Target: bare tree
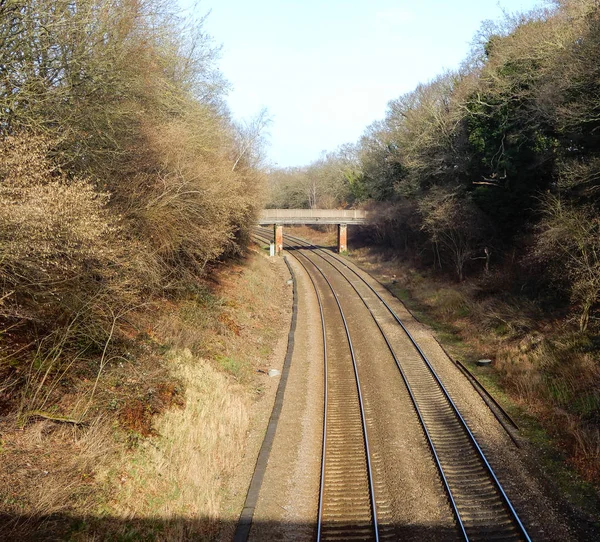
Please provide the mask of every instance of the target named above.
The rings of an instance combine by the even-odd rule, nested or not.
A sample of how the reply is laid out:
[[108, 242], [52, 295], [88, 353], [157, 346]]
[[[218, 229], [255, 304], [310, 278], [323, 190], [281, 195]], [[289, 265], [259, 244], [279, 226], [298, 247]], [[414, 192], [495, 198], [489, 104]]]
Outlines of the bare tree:
[[421, 199], [419, 209], [422, 216], [422, 230], [428, 234], [434, 249], [434, 258], [441, 266], [442, 260], [442, 254], [447, 254], [459, 281], [464, 280], [464, 265], [472, 258], [479, 246], [480, 241], [483, 236], [484, 224], [481, 212], [467, 199], [455, 192], [448, 192], [437, 188]]
[[558, 196], [548, 195], [544, 202], [544, 218], [539, 226], [539, 234], [536, 240], [536, 257], [549, 264], [558, 278], [562, 280], [567, 279], [570, 287], [572, 300], [580, 307], [579, 325], [580, 331], [585, 331], [589, 324], [591, 312], [600, 300], [600, 219], [595, 209], [590, 205], [575, 207], [562, 201]]
[[263, 107], [256, 116], [249, 121], [240, 123], [236, 125], [237, 138], [237, 154], [232, 167], [233, 172], [244, 158], [250, 165], [255, 167], [259, 164], [261, 156], [260, 157], [261, 141], [264, 145], [264, 139], [267, 127], [271, 124], [272, 120], [268, 113], [267, 109]]

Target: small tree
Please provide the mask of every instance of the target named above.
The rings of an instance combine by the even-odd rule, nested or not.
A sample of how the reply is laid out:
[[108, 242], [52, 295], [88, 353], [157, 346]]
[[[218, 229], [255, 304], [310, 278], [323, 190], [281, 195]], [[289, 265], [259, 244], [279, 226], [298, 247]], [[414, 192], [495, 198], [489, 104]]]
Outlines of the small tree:
[[434, 260], [438, 262], [441, 268], [444, 256], [450, 260], [459, 281], [464, 280], [464, 267], [467, 261], [472, 258], [484, 234], [485, 225], [482, 214], [472, 202], [456, 193], [444, 191], [440, 189], [433, 189], [419, 202], [419, 208], [422, 218], [422, 224], [421, 229], [427, 233], [433, 245], [434, 251]]
[[540, 224], [535, 250], [538, 259], [553, 264], [552, 268], [556, 276], [568, 281], [572, 300], [580, 307], [579, 326], [581, 332], [587, 330], [591, 312], [600, 300], [600, 218], [594, 208], [590, 205], [575, 207], [565, 203], [556, 195], [549, 195], [545, 200], [543, 209], [544, 217]]

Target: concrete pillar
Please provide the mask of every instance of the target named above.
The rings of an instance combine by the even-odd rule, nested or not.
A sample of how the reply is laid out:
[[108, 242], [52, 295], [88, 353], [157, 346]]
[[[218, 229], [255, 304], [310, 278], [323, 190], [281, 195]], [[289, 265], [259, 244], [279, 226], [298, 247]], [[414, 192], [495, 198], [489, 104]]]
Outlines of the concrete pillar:
[[337, 237], [338, 253], [347, 253], [347, 224], [338, 224]]
[[275, 251], [277, 255], [281, 254], [283, 250], [283, 225], [274, 224], [274, 233]]

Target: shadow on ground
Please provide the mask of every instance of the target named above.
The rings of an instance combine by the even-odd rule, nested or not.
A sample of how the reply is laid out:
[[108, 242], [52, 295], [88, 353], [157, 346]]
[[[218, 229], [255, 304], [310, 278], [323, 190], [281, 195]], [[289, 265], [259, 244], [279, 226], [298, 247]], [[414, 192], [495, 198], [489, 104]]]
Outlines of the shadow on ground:
[[[61, 514], [38, 517], [0, 514], [0, 538], [1, 542], [42, 541], [46, 542], [61, 541], [113, 541], [118, 542], [188, 540], [192, 541], [232, 540], [237, 524], [204, 518], [192, 522], [187, 518], [165, 520], [160, 518], [128, 519], [114, 517], [72, 516]], [[289, 524], [274, 522], [261, 522], [253, 524], [252, 531], [255, 540], [290, 540], [316, 538], [316, 524]], [[395, 526], [390, 525], [385, 528], [386, 533], [394, 532], [398, 540], [428, 541], [433, 540], [458, 540], [457, 531], [445, 527]]]

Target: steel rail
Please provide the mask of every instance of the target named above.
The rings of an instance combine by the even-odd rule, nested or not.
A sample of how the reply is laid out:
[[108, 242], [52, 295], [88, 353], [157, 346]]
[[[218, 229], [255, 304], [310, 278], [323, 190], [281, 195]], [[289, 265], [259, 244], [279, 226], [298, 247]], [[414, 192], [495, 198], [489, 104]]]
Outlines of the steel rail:
[[[470, 369], [459, 360], [454, 360], [438, 340], [433, 337], [447, 356], [469, 380], [473, 387], [482, 398], [492, 413], [505, 430], [508, 435], [517, 447], [521, 447], [521, 443], [516, 439], [510, 430], [506, 427], [506, 423], [500, 418], [498, 411], [515, 430], [520, 431], [520, 427], [511, 416], [470, 370]], [[336, 255], [335, 253], [329, 252], [323, 248], [298, 237], [286, 234], [289, 239], [294, 239], [307, 245], [327, 255], [346, 267], [361, 278], [354, 269], [347, 265], [344, 260]], [[384, 284], [375, 277], [368, 275], [382, 287], [394, 295], [390, 288]], [[408, 312], [418, 321], [420, 320], [407, 308]], [[355, 264], [362, 272], [366, 272]], [[491, 406], [488, 401], [492, 402]]]
[[[500, 495], [521, 535], [529, 542], [531, 539], [486, 457], [467, 424], [426, 356], [401, 320], [389, 305], [371, 285], [353, 269], [336, 256], [327, 252], [313, 244], [296, 237], [287, 235], [291, 239], [295, 239], [307, 245], [303, 249], [309, 249], [328, 263], [345, 278], [368, 308], [371, 315], [375, 318], [371, 310], [350, 279], [319, 252], [323, 252], [351, 271], [371, 290], [387, 309], [395, 320], [399, 324], [425, 364], [447, 400], [472, 444]], [[412, 400], [415, 405], [422, 425], [434, 454], [435, 460], [442, 477], [463, 535], [467, 541], [468, 539], [465, 529], [442, 467], [418, 407], [405, 375], [391, 346], [380, 325], [376, 322], [385, 339], [392, 353], [409, 391]]]
[[[374, 288], [362, 277], [354, 270], [334, 254], [330, 256], [352, 272], [372, 291], [388, 310], [393, 317], [403, 330], [421, 357], [442, 391], [462, 425], [491, 477], [508, 509], [516, 525], [526, 541], [530, 542], [530, 537], [520, 519], [509, 498], [488, 461], [484, 453], [442, 382], [424, 353], [396, 313]], [[329, 256], [329, 253], [311, 243], [306, 243], [313, 249], [320, 252], [316, 254], [326, 261], [329, 261], [319, 253], [323, 252]], [[337, 271], [351, 283], [343, 273]], [[302, 241], [304, 241], [296, 237], [287, 236]]]
[[[452, 360], [466, 376], [474, 382], [474, 387], [479, 387], [485, 394], [493, 403], [495, 407], [499, 410], [508, 421], [516, 430], [520, 430], [519, 426], [509, 414], [487, 390], [483, 384], [479, 380], [471, 371], [468, 367], [463, 364], [460, 360]], [[451, 359], [452, 359], [447, 353], [446, 351], [446, 355]]]
[[[438, 344], [447, 356], [468, 379], [474, 388], [482, 398], [492, 413], [503, 427], [513, 442], [518, 447], [522, 446], [506, 426], [504, 421], [500, 418], [494, 409], [495, 407], [515, 430], [520, 431], [520, 427], [505, 409], [499, 403], [496, 399], [475, 376], [468, 367], [463, 364], [460, 360], [453, 359], [443, 346], [435, 339]], [[300, 238], [286, 234], [287, 237], [302, 242], [327, 255], [346, 267], [364, 281], [356, 272], [355, 270], [346, 264], [346, 262], [335, 254]], [[390, 288], [382, 283], [377, 278], [370, 276], [383, 288], [384, 288], [394, 295]], [[411, 314], [415, 320], [420, 321], [409, 309], [407, 309]], [[492, 403], [494, 408], [488, 403], [488, 399]]]
[[[321, 268], [302, 253], [298, 252], [303, 258], [311, 264], [320, 274], [328, 286], [333, 295], [340, 313], [344, 326], [345, 333], [347, 338], [351, 356], [359, 401], [363, 435], [367, 468], [367, 476], [369, 491], [374, 534], [376, 542], [379, 542], [379, 532], [378, 528], [376, 504], [372, 474], [372, 469], [370, 457], [370, 453], [362, 393], [354, 349], [350, 334], [349, 328], [337, 294], [331, 283], [325, 275]], [[323, 497], [324, 492], [326, 440], [327, 400], [325, 400], [324, 434], [323, 438], [321, 482], [319, 503], [318, 524], [317, 542], [321, 541], [322, 525]], [[292, 254], [304, 269], [309, 277], [317, 294], [319, 302], [324, 338], [325, 342], [325, 328], [321, 297], [309, 270], [296, 254]], [[325, 378], [325, 396], [327, 399], [327, 378]], [[267, 236], [262, 235], [263, 238]]]
[[382, 327], [364, 298], [360, 293], [353, 283], [342, 274], [342, 275], [348, 282], [369, 312], [372, 318], [380, 332], [394, 360], [409, 394], [412, 403], [414, 407], [432, 453], [446, 491], [450, 500], [452, 508], [457, 520], [462, 535], [467, 541], [468, 538], [461, 516], [454, 499], [454, 496], [445, 474], [435, 446], [428, 429], [411, 386], [403, 368], [402, 367], [395, 351]]
[[328, 395], [328, 374], [327, 351], [327, 341], [323, 305], [320, 293], [313, 278], [303, 263], [299, 261], [297, 257], [293, 255], [304, 269], [312, 284], [317, 298], [319, 308], [322, 334], [323, 340], [323, 353], [324, 375], [324, 403], [323, 426], [322, 449], [322, 455], [320, 479], [319, 500], [317, 531], [317, 541], [321, 541], [322, 513], [322, 506], [324, 490], [325, 464], [326, 443], [327, 431]]

